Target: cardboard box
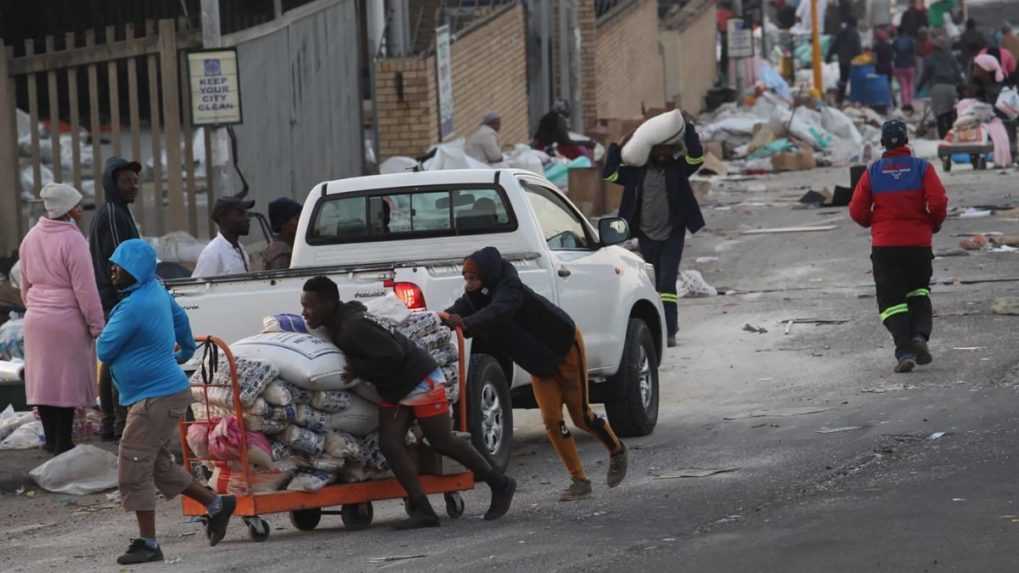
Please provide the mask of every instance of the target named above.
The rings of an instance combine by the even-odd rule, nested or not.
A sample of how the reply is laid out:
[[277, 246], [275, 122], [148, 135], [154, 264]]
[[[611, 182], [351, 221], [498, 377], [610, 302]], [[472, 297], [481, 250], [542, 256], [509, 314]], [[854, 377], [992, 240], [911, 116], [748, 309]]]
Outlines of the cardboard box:
[[704, 144], [704, 150], [706, 154], [710, 154], [714, 156], [719, 159], [725, 159], [724, 147], [723, 142], [717, 141], [712, 141]]
[[604, 202], [603, 182], [599, 167], [572, 169], [568, 171], [568, 196], [586, 217], [594, 217], [602, 214]]
[[772, 165], [775, 172], [812, 170], [817, 167], [816, 161], [811, 147], [802, 144], [799, 151], [793, 152], [780, 153], [772, 156]]

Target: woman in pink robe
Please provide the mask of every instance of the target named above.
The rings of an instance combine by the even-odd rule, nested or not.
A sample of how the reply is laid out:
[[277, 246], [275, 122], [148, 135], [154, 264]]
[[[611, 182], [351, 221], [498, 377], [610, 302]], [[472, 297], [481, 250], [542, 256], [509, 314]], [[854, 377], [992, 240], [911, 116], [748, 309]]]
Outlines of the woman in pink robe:
[[104, 327], [104, 318], [87, 241], [77, 226], [81, 216], [81, 194], [71, 186], [63, 184], [49, 184], [40, 192], [48, 213], [28, 233], [20, 245], [21, 293], [27, 310], [24, 329], [26, 393], [27, 403], [37, 407], [46, 435], [46, 449], [57, 455], [73, 448], [72, 433], [75, 408], [95, 405], [97, 395], [95, 341]]

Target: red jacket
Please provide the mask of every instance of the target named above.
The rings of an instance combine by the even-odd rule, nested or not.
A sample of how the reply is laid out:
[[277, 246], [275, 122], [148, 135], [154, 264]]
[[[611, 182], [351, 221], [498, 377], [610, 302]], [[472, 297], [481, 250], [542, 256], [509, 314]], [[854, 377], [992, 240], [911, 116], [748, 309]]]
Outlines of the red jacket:
[[885, 152], [881, 160], [875, 162], [859, 180], [850, 203], [850, 215], [860, 226], [872, 228], [872, 245], [878, 247], [913, 246], [929, 247], [932, 243], [932, 233], [939, 231], [947, 213], [948, 201], [945, 190], [934, 168], [927, 161], [914, 157], [907, 146]]

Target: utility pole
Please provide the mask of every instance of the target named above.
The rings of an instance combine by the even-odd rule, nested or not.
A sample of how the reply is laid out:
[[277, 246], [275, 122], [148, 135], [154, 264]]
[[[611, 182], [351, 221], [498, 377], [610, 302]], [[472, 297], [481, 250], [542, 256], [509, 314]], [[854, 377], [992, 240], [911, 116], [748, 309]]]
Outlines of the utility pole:
[[818, 0], [810, 0], [811, 14], [812, 59], [813, 71], [813, 96], [820, 100], [823, 96], [823, 88], [822, 69], [821, 65], [822, 59], [821, 55], [820, 28], [818, 6]]

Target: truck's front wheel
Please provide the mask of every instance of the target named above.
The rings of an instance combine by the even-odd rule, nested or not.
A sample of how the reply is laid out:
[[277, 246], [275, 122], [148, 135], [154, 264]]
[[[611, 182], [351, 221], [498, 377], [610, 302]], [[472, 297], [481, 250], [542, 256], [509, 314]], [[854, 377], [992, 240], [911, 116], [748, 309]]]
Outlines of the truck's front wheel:
[[622, 437], [632, 437], [649, 435], [657, 424], [659, 405], [659, 385], [658, 358], [651, 332], [643, 320], [635, 318], [629, 320], [622, 362], [619, 371], [609, 381], [615, 388], [615, 398], [606, 402], [606, 411], [613, 429]]
[[471, 356], [470, 370], [467, 383], [469, 427], [473, 444], [489, 461], [496, 470], [503, 471], [508, 467], [511, 453], [513, 428], [511, 399], [505, 373], [497, 360], [487, 354], [476, 354]]

